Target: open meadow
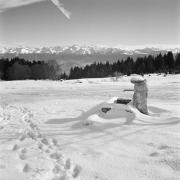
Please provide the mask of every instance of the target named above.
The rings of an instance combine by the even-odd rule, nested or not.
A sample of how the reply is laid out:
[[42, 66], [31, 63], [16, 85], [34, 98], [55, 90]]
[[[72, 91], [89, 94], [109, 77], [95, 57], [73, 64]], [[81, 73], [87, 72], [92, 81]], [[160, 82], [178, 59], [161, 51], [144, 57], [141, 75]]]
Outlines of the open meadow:
[[[112, 77], [107, 78], [81, 79], [77, 80], [57, 81], [41, 80], [36, 81], [32, 80], [20, 81], [0, 81], [0, 179], [6, 180], [10, 180], [14, 179], [19, 180], [66, 180], [70, 179], [87, 180], [179, 180], [180, 174], [180, 75], [162, 75], [150, 74], [152, 75], [144, 75], [148, 85], [148, 103], [149, 115], [145, 115], [139, 112], [130, 105], [115, 104], [113, 101], [117, 97], [128, 98], [132, 99], [133, 93], [133, 85], [130, 81], [131, 76], [122, 76], [117, 79]], [[102, 112], [102, 107], [109, 107], [112, 109], [107, 112]]]

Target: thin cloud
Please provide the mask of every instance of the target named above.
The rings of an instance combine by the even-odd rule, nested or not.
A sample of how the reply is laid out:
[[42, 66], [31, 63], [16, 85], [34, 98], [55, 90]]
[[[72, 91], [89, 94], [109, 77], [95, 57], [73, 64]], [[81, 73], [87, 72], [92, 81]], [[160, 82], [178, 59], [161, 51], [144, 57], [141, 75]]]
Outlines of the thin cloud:
[[[35, 3], [43, 1], [48, 1], [46, 0], [0, 0], [0, 12], [6, 11], [8, 9], [17, 7], [24, 6]], [[70, 18], [71, 13], [66, 9], [65, 9], [63, 4], [58, 0], [50, 0], [69, 20]]]
[[43, 1], [45, 0], [0, 0], [0, 10], [2, 11], [6, 11], [8, 9], [17, 7], [22, 6], [29, 5], [27, 4], [32, 4], [38, 2]]
[[57, 9], [61, 9], [60, 10], [68, 19], [70, 19], [70, 17], [71, 13], [66, 9], [65, 9], [63, 4], [59, 2], [61, 1], [58, 0], [51, 0], [52, 2], [52, 4], [53, 2], [55, 6], [59, 8]]

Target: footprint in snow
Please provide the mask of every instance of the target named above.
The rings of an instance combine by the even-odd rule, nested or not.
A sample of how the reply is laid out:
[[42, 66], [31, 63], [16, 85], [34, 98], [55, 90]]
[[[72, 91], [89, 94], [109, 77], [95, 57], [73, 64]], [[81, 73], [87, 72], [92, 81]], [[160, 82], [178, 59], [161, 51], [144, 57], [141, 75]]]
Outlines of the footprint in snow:
[[27, 153], [27, 149], [25, 148], [24, 147], [21, 151], [22, 155], [23, 154]]
[[68, 158], [65, 163], [65, 169], [70, 169], [71, 167], [71, 162], [69, 158]]
[[12, 148], [13, 151], [15, 151], [19, 149], [20, 148], [18, 144], [14, 144]]
[[48, 149], [45, 150], [46, 153], [50, 153], [50, 150]]
[[38, 138], [42, 138], [42, 135], [39, 131], [37, 137]]
[[36, 140], [36, 138], [37, 138], [35, 133], [31, 131], [30, 131], [28, 132], [27, 133], [27, 134], [31, 139]]
[[22, 160], [26, 160], [27, 157], [26, 156], [23, 152], [22, 154], [19, 154], [19, 158]]
[[73, 170], [73, 175], [72, 173], [73, 178], [79, 177], [77, 176], [79, 175], [81, 171], [81, 167], [78, 165], [76, 165]]
[[22, 171], [25, 173], [27, 173], [31, 171], [31, 166], [30, 168], [29, 164], [25, 164]]
[[56, 146], [58, 145], [58, 141], [57, 140], [53, 138], [52, 141], [53, 145]]
[[54, 153], [50, 154], [50, 158], [58, 160], [63, 156], [61, 154], [56, 152], [57, 153]]
[[31, 128], [31, 129], [36, 130], [37, 129], [37, 125], [33, 124], [35, 123], [30, 122], [29, 125]]
[[53, 173], [56, 174], [62, 174], [63, 173], [62, 168], [58, 165], [56, 164], [52, 170]]
[[48, 147], [49, 149], [53, 149], [53, 148], [50, 144]]
[[24, 134], [20, 136], [19, 141], [24, 141], [26, 137], [26, 135]]
[[160, 154], [158, 152], [154, 152], [149, 155], [151, 157], [158, 157]]
[[43, 144], [48, 145], [49, 145], [49, 143], [47, 139], [45, 138], [44, 137], [41, 141]]
[[38, 147], [41, 151], [43, 148], [43, 144], [39, 143], [38, 146]]
[[155, 147], [155, 144], [151, 143], [147, 143], [148, 146]]
[[162, 145], [157, 148], [160, 150], [165, 150], [171, 148], [167, 145]]

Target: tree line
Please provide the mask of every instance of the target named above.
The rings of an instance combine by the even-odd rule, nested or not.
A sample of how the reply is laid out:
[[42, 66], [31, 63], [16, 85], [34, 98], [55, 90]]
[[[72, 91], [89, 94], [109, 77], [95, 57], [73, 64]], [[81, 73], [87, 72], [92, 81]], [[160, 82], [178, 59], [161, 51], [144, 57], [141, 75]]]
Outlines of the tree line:
[[16, 80], [35, 79], [33, 80], [42, 79], [49, 79], [56, 80], [61, 75], [59, 74], [61, 71], [60, 66], [58, 65], [56, 61], [50, 61], [46, 62], [42, 61], [31, 61], [33, 62], [24, 59], [18, 58], [20, 57], [16, 57], [9, 60], [8, 58], [6, 59], [4, 58], [0, 59], [0, 79], [5, 80]]
[[135, 60], [131, 57], [127, 57], [127, 59], [123, 60], [112, 63], [106, 62], [107, 63], [96, 62], [90, 65], [86, 65], [85, 67], [80, 67], [76, 66], [71, 68], [69, 74], [64, 72], [63, 74], [59, 64], [54, 60], [46, 62], [42, 61], [30, 61], [17, 57], [11, 59], [5, 58], [0, 58], [0, 79], [5, 80], [16, 80], [33, 79], [37, 80], [38, 79], [49, 79], [53, 80], [64, 79], [68, 79], [91, 78], [98, 78], [112, 76], [117, 76], [120, 74], [128, 75], [133, 74], [159, 73], [180, 73], [180, 53], [178, 53], [174, 56], [172, 52], [168, 52], [168, 53], [164, 55], [160, 54], [155, 57], [151, 55], [143, 57], [140, 57]]
[[102, 77], [112, 76], [116, 76], [120, 74], [128, 75], [132, 74], [136, 74], [157, 73], [180, 73], [180, 53], [177, 53], [175, 57], [174, 57], [172, 52], [168, 52], [168, 53], [164, 55], [160, 54], [156, 56], [155, 57], [151, 55], [137, 58], [134, 62], [133, 58], [129, 57], [127, 59], [115, 62], [111, 64], [108, 62], [104, 63], [94, 63], [90, 65], [86, 65], [85, 67], [75, 67], [71, 68], [69, 76], [69, 79], [89, 78], [93, 78], [97, 77], [101, 78]]

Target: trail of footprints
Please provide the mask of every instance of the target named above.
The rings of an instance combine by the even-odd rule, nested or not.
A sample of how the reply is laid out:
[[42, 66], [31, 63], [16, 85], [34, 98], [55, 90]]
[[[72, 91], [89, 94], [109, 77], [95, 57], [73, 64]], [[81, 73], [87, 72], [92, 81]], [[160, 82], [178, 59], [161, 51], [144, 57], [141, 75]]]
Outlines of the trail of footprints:
[[[41, 134], [39, 129], [36, 124], [33, 123], [33, 113], [31, 113], [28, 109], [24, 108], [20, 109], [23, 115], [21, 121], [25, 124], [25, 128], [21, 134], [21, 135], [18, 140], [18, 143], [13, 145], [12, 150], [14, 151], [18, 151], [18, 155], [19, 159], [26, 162], [25, 160], [27, 159], [28, 149], [26, 148], [21, 148], [20, 144], [24, 142], [26, 138], [30, 138], [35, 142], [36, 146], [42, 157], [42, 153], [44, 154], [43, 158], [50, 160], [53, 164], [53, 168], [52, 168], [50, 173], [53, 174], [53, 178], [50, 179], [53, 180], [65, 180], [74, 179], [78, 177], [81, 171], [81, 167], [78, 165], [73, 165], [73, 164], [70, 159], [65, 159], [61, 153], [60, 152], [60, 148], [56, 139], [48, 139]], [[42, 179], [42, 177], [37, 178], [39, 177], [37, 176], [43, 174], [43, 169], [33, 169], [28, 163], [24, 163], [24, 165], [22, 168], [22, 172], [25, 173], [34, 172], [33, 176], [32, 174], [33, 179]]]

